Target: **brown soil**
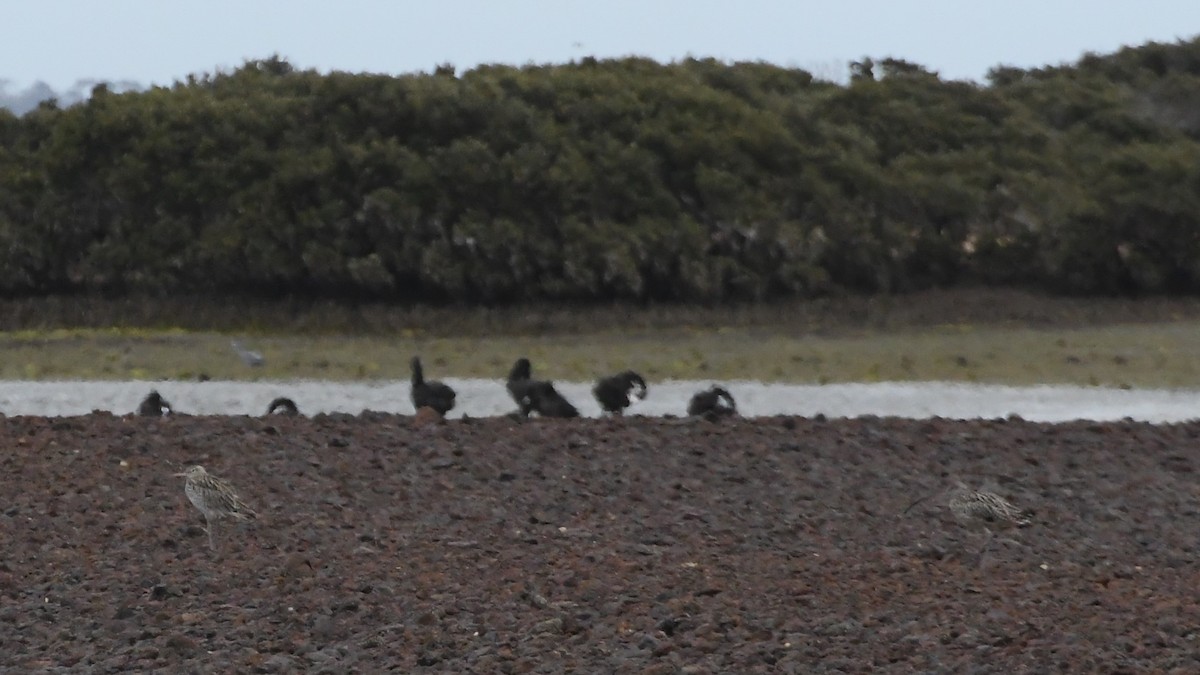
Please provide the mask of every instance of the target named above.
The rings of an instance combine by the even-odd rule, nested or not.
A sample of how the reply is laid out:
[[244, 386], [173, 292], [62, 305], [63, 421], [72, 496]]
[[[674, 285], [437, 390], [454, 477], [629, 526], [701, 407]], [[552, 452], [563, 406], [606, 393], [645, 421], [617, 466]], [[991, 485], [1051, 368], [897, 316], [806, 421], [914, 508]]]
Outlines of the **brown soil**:
[[[382, 672], [514, 673], [1131, 672], [1194, 672], [1199, 624], [1195, 472], [1200, 423], [1172, 425], [878, 419], [830, 421], [790, 418], [690, 422], [676, 419], [466, 420], [415, 427], [409, 417], [366, 413], [309, 418], [185, 417], [150, 419], [95, 414], [80, 418], [1, 418], [4, 559], [0, 564], [0, 666], [12, 672]], [[941, 493], [955, 476], [992, 488], [1037, 513], [1033, 527], [1006, 533], [977, 561], [983, 534], [963, 529], [946, 511]], [[232, 482], [261, 519], [219, 529], [217, 552], [208, 550], [200, 514], [187, 503], [176, 470], [193, 462]]]

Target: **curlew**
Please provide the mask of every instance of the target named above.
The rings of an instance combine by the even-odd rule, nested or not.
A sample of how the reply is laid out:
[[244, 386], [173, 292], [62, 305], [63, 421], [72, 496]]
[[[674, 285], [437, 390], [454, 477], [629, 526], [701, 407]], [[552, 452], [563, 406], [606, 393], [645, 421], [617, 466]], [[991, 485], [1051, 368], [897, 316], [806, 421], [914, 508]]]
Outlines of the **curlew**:
[[959, 521], [969, 526], [980, 526], [989, 531], [994, 527], [1025, 527], [1031, 524], [1031, 513], [1017, 507], [1009, 501], [993, 492], [971, 489], [965, 483], [959, 482], [952, 492], [948, 504], [951, 511]]
[[[956, 520], [969, 529], [982, 530], [986, 536], [976, 558], [981, 562], [988, 547], [994, 539], [996, 530], [1028, 527], [1032, 522], [1032, 512], [1018, 507], [1008, 500], [994, 492], [973, 489], [961, 481], [955, 481], [955, 487], [950, 489], [947, 505]], [[910, 504], [902, 513], [906, 514], [918, 504], [939, 493], [935, 493], [920, 498]]]
[[240, 499], [230, 484], [208, 473], [203, 466], [195, 465], [182, 472], [173, 475], [186, 478], [185, 493], [188, 499], [204, 516], [210, 549], [215, 549], [214, 532], [215, 523], [222, 518], [229, 517], [239, 520], [254, 520], [258, 515]]

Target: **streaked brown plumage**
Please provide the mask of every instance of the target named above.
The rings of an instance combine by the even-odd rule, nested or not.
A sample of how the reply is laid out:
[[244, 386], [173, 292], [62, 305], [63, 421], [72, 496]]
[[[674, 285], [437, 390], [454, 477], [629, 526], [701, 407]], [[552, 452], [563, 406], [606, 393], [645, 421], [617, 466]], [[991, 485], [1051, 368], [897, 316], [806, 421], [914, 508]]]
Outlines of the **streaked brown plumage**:
[[973, 489], [959, 481], [950, 496], [948, 505], [955, 518], [968, 527], [982, 529], [985, 535], [984, 540], [977, 554], [977, 561], [981, 563], [988, 548], [994, 539], [996, 529], [1020, 528], [1030, 526], [1032, 514], [1016, 506], [1006, 499], [992, 492]]
[[203, 466], [195, 465], [182, 472], [173, 475], [186, 477], [185, 492], [188, 499], [205, 517], [210, 549], [215, 547], [213, 532], [215, 522], [224, 517], [229, 517], [239, 520], [251, 520], [256, 518], [257, 514], [239, 498], [231, 484], [208, 473]]
[[949, 499], [949, 507], [957, 519], [967, 524], [978, 524], [988, 528], [995, 526], [1009, 526], [1024, 527], [1031, 524], [1030, 514], [995, 493], [972, 489], [960, 482]]

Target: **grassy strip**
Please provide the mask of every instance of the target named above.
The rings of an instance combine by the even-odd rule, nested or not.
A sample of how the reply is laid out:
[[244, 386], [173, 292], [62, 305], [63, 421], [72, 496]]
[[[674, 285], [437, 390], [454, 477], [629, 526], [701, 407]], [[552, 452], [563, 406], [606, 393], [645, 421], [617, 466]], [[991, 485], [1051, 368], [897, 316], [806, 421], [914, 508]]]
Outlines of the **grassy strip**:
[[[776, 304], [723, 307], [538, 306], [494, 309], [407, 307], [285, 300], [275, 302], [247, 299], [108, 299], [65, 297], [0, 301], [0, 377], [8, 379], [305, 379], [358, 380], [407, 378], [410, 356], [421, 354], [431, 377], [503, 377], [515, 358], [528, 355], [540, 376], [583, 380], [632, 367], [650, 379], [740, 379], [808, 383], [859, 381], [937, 380], [1020, 384], [1049, 383], [1136, 387], [1200, 387], [1200, 299], [1070, 299], [1011, 290], [971, 289], [927, 292], [895, 297], [855, 297]], [[228, 346], [234, 336], [266, 355], [264, 368], [246, 368]]]
[[586, 380], [630, 367], [652, 380], [673, 378], [722, 380], [739, 379], [803, 383], [941, 380], [1019, 384], [1056, 383], [1132, 387], [1200, 387], [1200, 320], [1183, 321], [1099, 326], [1071, 329], [962, 325], [838, 335], [796, 334], [783, 327], [746, 326], [661, 328], [567, 334], [438, 337], [410, 331], [392, 335], [259, 335], [245, 341], [267, 357], [262, 368], [245, 367], [229, 347], [230, 334], [176, 330], [67, 329], [0, 333], [0, 379], [194, 379], [203, 375], [216, 379], [302, 379], [359, 380], [407, 378], [410, 356], [421, 354], [431, 377], [503, 377], [514, 359], [523, 355], [533, 359], [537, 375], [559, 379]]

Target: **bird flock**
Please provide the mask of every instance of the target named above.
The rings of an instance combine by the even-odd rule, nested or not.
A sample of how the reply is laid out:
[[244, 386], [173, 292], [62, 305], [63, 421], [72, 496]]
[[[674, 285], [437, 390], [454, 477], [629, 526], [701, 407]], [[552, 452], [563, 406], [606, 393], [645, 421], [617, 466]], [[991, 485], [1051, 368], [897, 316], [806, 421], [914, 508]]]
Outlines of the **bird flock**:
[[[1032, 524], [1032, 514], [993, 492], [972, 488], [958, 480], [945, 503], [956, 520], [968, 528], [983, 531], [986, 536], [976, 556], [981, 561], [997, 530], [1026, 527]], [[173, 475], [185, 478], [184, 492], [188, 500], [203, 515], [210, 549], [216, 549], [215, 530], [221, 519], [254, 520], [258, 515], [237, 494], [232, 485], [208, 472], [203, 466], [195, 465]], [[522, 356], [516, 360], [505, 381], [506, 389], [517, 406], [514, 417], [574, 418], [579, 416], [579, 410], [557, 390], [552, 381], [534, 378], [531, 360]], [[591, 389], [604, 414], [620, 417], [628, 407], [649, 395], [645, 378], [635, 371], [627, 370], [598, 380]], [[442, 418], [455, 407], [457, 395], [453, 388], [443, 382], [426, 379], [421, 359], [415, 355], [410, 362], [411, 373], [410, 396], [415, 410], [430, 409]], [[738, 415], [735, 399], [727, 389], [717, 385], [693, 394], [686, 409], [688, 416], [713, 420]], [[155, 417], [171, 414], [174, 408], [155, 390], [151, 390], [138, 407], [138, 415]], [[277, 397], [269, 403], [266, 414], [299, 415], [299, 408], [291, 398]], [[262, 355], [244, 348], [236, 340], [230, 344], [246, 365], [259, 368], [264, 362]], [[909, 505], [904, 514], [926, 499], [928, 495]]]
[[[580, 416], [578, 408], [559, 392], [552, 381], [534, 378], [530, 359], [522, 357], [517, 359], [508, 374], [504, 385], [518, 408], [514, 414], [520, 417], [574, 418]], [[626, 409], [648, 396], [648, 386], [644, 378], [632, 369], [601, 378], [592, 387], [592, 392], [604, 415], [622, 416]], [[415, 410], [427, 408], [444, 418], [457, 404], [457, 394], [453, 388], [441, 381], [426, 379], [421, 359], [416, 355], [410, 360], [411, 373], [410, 396]], [[696, 393], [689, 400], [686, 410], [688, 416], [716, 419], [738, 415], [737, 405], [731, 393], [718, 384]], [[156, 417], [172, 414], [175, 408], [156, 390], [151, 390], [138, 406], [137, 413], [142, 416]], [[299, 409], [295, 401], [286, 397], [279, 397], [270, 401], [266, 414], [299, 415]], [[236, 340], [230, 343], [243, 362], [252, 367], [261, 367], [265, 361], [260, 353], [246, 349]]]

